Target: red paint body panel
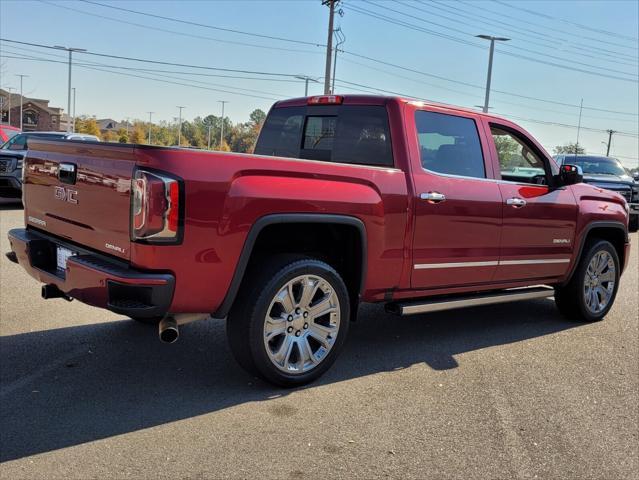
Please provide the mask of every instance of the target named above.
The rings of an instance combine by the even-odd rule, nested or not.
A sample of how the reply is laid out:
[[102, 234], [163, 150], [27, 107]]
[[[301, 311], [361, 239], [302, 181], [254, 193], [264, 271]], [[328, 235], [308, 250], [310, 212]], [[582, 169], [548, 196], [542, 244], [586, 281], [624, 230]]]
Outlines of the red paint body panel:
[[[26, 163], [25, 221], [28, 225], [76, 244], [126, 261], [132, 271], [170, 273], [176, 280], [170, 311], [174, 313], [215, 312], [226, 296], [251, 227], [263, 216], [280, 213], [336, 214], [357, 218], [364, 223], [367, 247], [366, 270], [361, 300], [377, 301], [495, 289], [564, 281], [574, 265], [580, 243], [589, 224], [596, 221], [628, 223], [621, 196], [583, 184], [556, 189], [501, 181], [496, 153], [487, 125], [492, 122], [518, 130], [552, 163], [544, 149], [524, 131], [506, 120], [464, 109], [375, 96], [345, 96], [343, 105], [383, 105], [387, 107], [395, 167], [388, 168], [273, 157], [168, 148], [33, 140]], [[476, 179], [435, 174], [422, 169], [413, 113], [419, 109], [464, 116], [477, 122], [488, 178]], [[183, 239], [175, 245], [131, 242], [130, 237], [131, 179], [134, 168], [160, 170], [180, 179], [183, 190]], [[93, 305], [105, 306], [104, 277], [69, 261], [67, 280], [45, 278], [40, 271], [27, 267], [25, 252], [17, 251], [19, 261], [31, 275]], [[54, 199], [54, 186], [65, 186], [56, 178], [60, 161], [78, 165], [77, 205]], [[416, 269], [414, 265], [458, 262], [494, 262], [477, 268], [440, 268]], [[534, 265], [501, 265], [501, 261], [565, 258], [570, 262]], [[444, 203], [434, 205], [420, 199], [420, 193], [436, 191], [447, 195]], [[504, 204], [511, 196], [526, 198], [527, 206], [520, 210]], [[275, 107], [306, 105], [307, 99], [295, 99], [277, 103]]]

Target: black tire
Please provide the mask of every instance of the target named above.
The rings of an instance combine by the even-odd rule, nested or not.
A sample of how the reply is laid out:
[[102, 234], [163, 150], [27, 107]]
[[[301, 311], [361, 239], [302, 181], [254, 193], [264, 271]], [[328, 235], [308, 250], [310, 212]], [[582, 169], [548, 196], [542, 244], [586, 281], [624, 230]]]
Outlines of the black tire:
[[[602, 320], [612, 307], [614, 303], [619, 284], [620, 272], [620, 262], [616, 251], [613, 245], [608, 241], [594, 238], [588, 241], [585, 246], [578, 265], [569, 283], [562, 287], [556, 287], [555, 292], [555, 300], [558, 308], [563, 315], [572, 320], [583, 322], [592, 322]], [[614, 263], [615, 270], [614, 287], [610, 298], [606, 306], [602, 310], [595, 313], [588, 308], [584, 293], [585, 284], [588, 266], [595, 255], [603, 251], [609, 253]]]
[[632, 214], [634, 215], [630, 215], [628, 231], [632, 233], [637, 232], [639, 229], [639, 214]]
[[146, 318], [134, 317], [130, 317], [135, 321], [144, 324], [152, 325], [156, 325], [160, 322], [163, 317], [150, 317]]
[[[295, 256], [278, 256], [247, 272], [240, 291], [228, 316], [226, 326], [227, 336], [232, 354], [240, 365], [250, 373], [278, 386], [287, 387], [294, 387], [306, 384], [315, 380], [328, 370], [337, 357], [343, 346], [348, 332], [350, 315], [349, 294], [342, 278], [331, 266], [319, 260]], [[265, 319], [269, 308], [277, 293], [289, 282], [303, 275], [312, 275], [320, 278], [329, 284], [339, 301], [339, 322], [332, 346], [318, 365], [308, 371], [291, 373], [285, 372], [276, 367], [269, 357], [264, 338]]]

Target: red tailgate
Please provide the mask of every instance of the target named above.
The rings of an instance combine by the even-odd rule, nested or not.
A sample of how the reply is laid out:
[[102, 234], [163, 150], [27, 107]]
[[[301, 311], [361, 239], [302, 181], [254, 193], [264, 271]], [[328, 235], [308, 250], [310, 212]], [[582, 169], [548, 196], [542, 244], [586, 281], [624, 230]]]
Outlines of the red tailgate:
[[25, 205], [25, 222], [28, 227], [34, 227], [87, 247], [126, 259], [130, 259], [130, 198], [131, 178], [135, 166], [134, 147], [130, 145], [99, 144], [91, 142], [43, 140], [34, 138], [29, 140], [29, 149], [25, 165], [23, 192]]

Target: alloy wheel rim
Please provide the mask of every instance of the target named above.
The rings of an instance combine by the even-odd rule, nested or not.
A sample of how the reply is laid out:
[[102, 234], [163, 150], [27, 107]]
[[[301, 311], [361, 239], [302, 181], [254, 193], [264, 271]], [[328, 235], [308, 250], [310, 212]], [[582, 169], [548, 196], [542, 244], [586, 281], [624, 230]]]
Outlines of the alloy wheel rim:
[[266, 314], [264, 324], [264, 343], [268, 357], [276, 368], [290, 374], [298, 374], [305, 373], [315, 368], [324, 361], [332, 349], [338, 334], [341, 316], [338, 296], [330, 283], [319, 275], [309, 275], [297, 276], [281, 287], [272, 300]]
[[585, 273], [583, 294], [587, 309], [593, 314], [597, 314], [606, 309], [613, 295], [616, 277], [616, 268], [612, 255], [608, 252], [604, 250], [598, 252], [594, 255], [589, 263]]

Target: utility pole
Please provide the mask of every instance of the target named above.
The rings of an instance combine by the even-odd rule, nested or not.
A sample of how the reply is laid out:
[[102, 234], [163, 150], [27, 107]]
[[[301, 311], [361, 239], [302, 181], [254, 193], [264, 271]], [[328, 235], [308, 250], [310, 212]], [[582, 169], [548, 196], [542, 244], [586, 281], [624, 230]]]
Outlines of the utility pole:
[[331, 69], [332, 51], [333, 30], [335, 6], [340, 0], [322, 0], [322, 5], [328, 5], [329, 9], [329, 15], [328, 34], [327, 43], [326, 60], [325, 69], [324, 90], [324, 94], [330, 94]]
[[86, 49], [79, 48], [67, 47], [56, 45], [54, 48], [68, 51], [68, 98], [67, 121], [67, 132], [71, 132], [71, 123], [70, 119], [71, 111], [71, 96], [72, 64], [72, 52], [86, 52]]
[[609, 135], [607, 145], [606, 156], [608, 157], [610, 153], [611, 143], [612, 139], [612, 135], [617, 132], [615, 130], [610, 129], [606, 131]]
[[178, 126], [178, 147], [181, 146], [181, 137], [182, 117], [182, 109], [186, 107], [182, 106], [176, 106], [178, 107], [175, 107], [179, 109]]
[[24, 77], [28, 77], [28, 75], [22, 74], [17, 74], [16, 76], [20, 77], [20, 116], [19, 127], [21, 131], [23, 128], [23, 79]]
[[221, 124], [220, 139], [220, 150], [222, 149], [223, 143], [224, 123], [224, 114], [225, 104], [230, 102], [226, 101], [217, 101], [222, 104]]
[[208, 127], [208, 137], [207, 135], [208, 140], [207, 149], [210, 150], [211, 148], [211, 128], [212, 126], [209, 122]]
[[334, 50], [334, 58], [333, 65], [332, 80], [331, 93], [334, 94], [335, 92], [335, 84], [336, 68], [338, 52], [341, 45], [345, 42], [346, 38], [341, 29], [341, 27], [339, 27], [333, 31], [337, 38], [337, 42]]
[[489, 107], [489, 100], [491, 83], [492, 69], [494, 50], [495, 41], [509, 41], [509, 38], [501, 37], [496, 37], [488, 35], [476, 35], [476, 37], [490, 41], [489, 60], [486, 87], [484, 105], [482, 111], [487, 114]]
[[151, 144], [152, 136], [152, 114], [155, 112], [150, 111], [146, 113], [150, 114], [149, 115], [149, 125], [148, 138], [148, 142], [149, 146]]
[[72, 128], [72, 132], [75, 133], [76, 115], [76, 88], [74, 87], [72, 88], [73, 98], [73, 113]]

